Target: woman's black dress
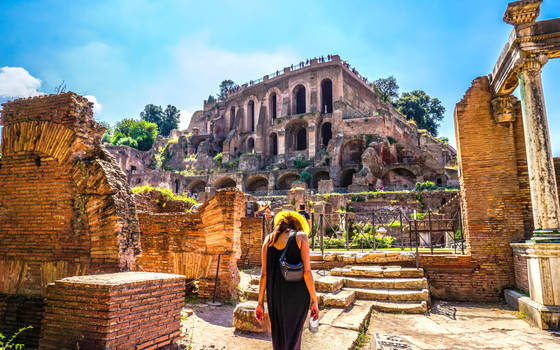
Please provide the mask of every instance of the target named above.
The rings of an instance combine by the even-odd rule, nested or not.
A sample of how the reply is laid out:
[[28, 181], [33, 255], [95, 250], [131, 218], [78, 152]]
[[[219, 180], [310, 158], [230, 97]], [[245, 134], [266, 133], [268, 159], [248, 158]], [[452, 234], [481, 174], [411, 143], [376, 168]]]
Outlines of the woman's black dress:
[[[297, 282], [286, 282], [281, 273], [279, 260], [283, 250], [277, 250], [274, 246], [267, 247], [267, 280], [266, 285], [268, 309], [271, 322], [272, 340], [274, 350], [299, 350], [301, 345], [301, 336], [307, 315], [310, 303], [310, 296], [304, 280]], [[298, 264], [301, 260], [301, 253], [294, 235], [286, 254], [286, 259], [289, 263]]]

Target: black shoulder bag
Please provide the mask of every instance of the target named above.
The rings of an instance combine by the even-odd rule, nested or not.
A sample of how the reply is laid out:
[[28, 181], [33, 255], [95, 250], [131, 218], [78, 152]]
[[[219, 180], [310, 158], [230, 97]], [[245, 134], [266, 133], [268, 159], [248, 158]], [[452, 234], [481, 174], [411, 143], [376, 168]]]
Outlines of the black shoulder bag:
[[288, 249], [295, 237], [295, 231], [291, 231], [288, 241], [280, 257], [280, 268], [285, 281], [290, 282], [297, 282], [302, 280], [304, 272], [304, 266], [302, 260], [297, 264], [291, 264], [286, 261], [285, 256]]

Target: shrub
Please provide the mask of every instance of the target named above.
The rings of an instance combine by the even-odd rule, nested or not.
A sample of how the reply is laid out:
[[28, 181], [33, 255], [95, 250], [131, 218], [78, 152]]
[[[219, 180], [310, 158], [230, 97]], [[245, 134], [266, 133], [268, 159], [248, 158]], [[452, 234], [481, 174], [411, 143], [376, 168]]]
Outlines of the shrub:
[[296, 203], [295, 199], [292, 199], [290, 203], [291, 205], [295, 205]]
[[387, 138], [390, 144], [392, 145], [396, 143], [397, 141], [394, 137], [390, 136], [387, 136]]
[[1, 333], [0, 334], [0, 350], [9, 350], [14, 349], [18, 350], [20, 349], [24, 349], [25, 344], [17, 344], [14, 342], [16, 337], [21, 333], [26, 330], [33, 328], [33, 326], [29, 326], [21, 328], [18, 331], [13, 334], [11, 338], [7, 339], [7, 336], [6, 336]]
[[130, 137], [125, 137], [118, 139], [118, 141], [116, 143], [117, 146], [124, 145], [132, 147], [137, 149], [138, 147], [138, 142], [132, 138]]
[[400, 228], [402, 225], [400, 221], [399, 220], [395, 220], [393, 221], [388, 224], [388, 227], [393, 228]]
[[125, 144], [129, 143], [131, 147], [134, 147], [142, 151], [146, 151], [151, 148], [158, 134], [158, 128], [157, 124], [141, 120], [139, 121], [131, 119], [124, 119], [116, 124], [113, 135], [111, 137], [111, 144], [115, 145], [119, 145], [119, 141], [124, 138], [128, 138], [133, 139], [136, 143], [136, 147], [129, 141], [120, 144]]
[[308, 185], [310, 184], [312, 179], [312, 175], [308, 172], [307, 171], [303, 171], [300, 175], [300, 182], [303, 182], [308, 184]]
[[331, 194], [330, 193], [326, 193], [324, 194], [323, 195], [323, 199], [328, 202], [330, 199]]
[[433, 182], [429, 181], [427, 181], [420, 183], [416, 183], [415, 188], [416, 191], [420, 192], [425, 190], [430, 191], [430, 190], [434, 190], [436, 186], [435, 185]]
[[223, 159], [223, 153], [220, 152], [215, 156], [213, 158], [214, 163], [217, 167], [221, 167]]
[[351, 198], [351, 201], [354, 202], [364, 202], [365, 200], [366, 199], [362, 196], [357, 195], [353, 195]]
[[309, 161], [301, 158], [296, 158], [294, 161], [294, 167], [297, 169], [301, 169], [305, 168], [309, 165]]
[[138, 193], [140, 194], [147, 193], [151, 192], [155, 190], [159, 192], [168, 200], [182, 201], [194, 205], [198, 202], [184, 193], [180, 194], [176, 194], [169, 189], [160, 187], [154, 187], [147, 185], [132, 187], [132, 192], [136, 194]]

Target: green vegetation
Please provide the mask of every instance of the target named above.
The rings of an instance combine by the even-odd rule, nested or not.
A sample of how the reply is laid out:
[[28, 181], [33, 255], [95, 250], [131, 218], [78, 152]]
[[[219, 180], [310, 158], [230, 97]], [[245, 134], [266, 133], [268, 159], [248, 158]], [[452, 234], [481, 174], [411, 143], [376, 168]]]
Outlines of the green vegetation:
[[225, 80], [224, 80], [220, 83], [219, 88], [218, 98], [221, 102], [226, 100], [229, 93], [229, 91], [235, 84], [232, 80], [228, 79], [227, 79]]
[[32, 326], [28, 326], [20, 329], [16, 332], [8, 339], [4, 334], [0, 333], [0, 350], [9, 350], [13, 349], [16, 350], [24, 349], [25, 344], [16, 344], [15, 342], [15, 338], [21, 333], [29, 329], [30, 329], [34, 328]]
[[426, 181], [421, 183], [420, 182], [416, 183], [415, 187], [415, 191], [419, 192], [424, 191], [431, 191], [435, 189], [436, 189], [436, 187], [434, 183], [430, 181]]
[[364, 202], [365, 200], [366, 199], [362, 196], [358, 195], [354, 195], [351, 197], [351, 201], [354, 202]]
[[446, 137], [442, 137], [438, 138], [439, 141], [445, 145], [447, 145], [449, 143], [449, 139]]
[[390, 144], [392, 145], [396, 143], [397, 143], [397, 141], [394, 137], [390, 136], [387, 136], [387, 138]]
[[301, 158], [296, 158], [294, 161], [294, 167], [297, 169], [302, 169], [306, 168], [309, 164], [309, 161], [305, 159]]
[[231, 159], [227, 162], [223, 163], [222, 164], [224, 168], [229, 169], [238, 168], [240, 159], [240, 157], [236, 157]]
[[221, 152], [214, 156], [213, 159], [214, 163], [217, 167], [221, 167], [222, 165], [223, 157], [223, 153]]
[[161, 106], [156, 106], [152, 104], [145, 105], [144, 111], [140, 113], [140, 117], [142, 120], [156, 124], [162, 136], [166, 137], [169, 136], [171, 130], [178, 128], [180, 117], [180, 112], [176, 107], [172, 105], [168, 105], [165, 110], [162, 110]]
[[154, 187], [147, 185], [142, 186], [132, 187], [132, 192], [136, 194], [140, 194], [149, 193], [155, 190], [159, 192], [168, 200], [181, 201], [186, 202], [192, 205], [197, 204], [197, 201], [184, 193], [180, 194], [176, 194], [169, 189], [165, 188], [158, 187]]
[[425, 129], [430, 132], [433, 136], [437, 136], [438, 132], [439, 122], [444, 118], [445, 108], [438, 98], [433, 98], [421, 90], [415, 90], [413, 91], [404, 93], [395, 101], [395, 107], [410, 120], [414, 120], [420, 129]]
[[395, 76], [390, 76], [386, 78], [380, 78], [373, 82], [374, 91], [380, 98], [384, 102], [389, 102], [391, 103], [396, 100], [399, 96], [399, 87], [396, 80]]
[[[126, 145], [144, 151], [150, 150], [158, 134], [158, 126], [154, 123], [141, 120], [140, 121], [132, 119], [123, 119], [114, 126], [116, 127], [112, 130], [108, 130], [102, 139], [105, 143], [107, 141], [113, 145]], [[112, 135], [108, 133], [112, 131]]]
[[301, 182], [305, 183], [309, 185], [311, 184], [312, 176], [309, 172], [305, 171], [303, 171], [300, 175], [300, 182]]

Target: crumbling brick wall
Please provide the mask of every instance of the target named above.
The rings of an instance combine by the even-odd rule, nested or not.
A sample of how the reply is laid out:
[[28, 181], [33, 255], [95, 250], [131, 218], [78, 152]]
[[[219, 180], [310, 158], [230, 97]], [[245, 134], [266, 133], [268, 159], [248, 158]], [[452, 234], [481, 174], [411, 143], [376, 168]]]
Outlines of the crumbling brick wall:
[[515, 286], [514, 278], [513, 257], [510, 243], [525, 240], [532, 232], [532, 220], [522, 120], [519, 102], [515, 107], [516, 120], [509, 124], [498, 124], [493, 117], [491, 107], [492, 94], [487, 77], [476, 78], [463, 98], [457, 105], [455, 111], [455, 121], [460, 169], [461, 197], [466, 241], [468, 246], [468, 255], [464, 257], [422, 257], [421, 265], [426, 269], [432, 290], [437, 292], [434, 296], [446, 299], [487, 301], [499, 299], [503, 293], [503, 289]]
[[241, 220], [241, 255], [238, 261], [238, 267], [260, 266], [261, 262], [261, 254], [263, 238], [263, 217], [243, 217]]
[[237, 286], [240, 279], [237, 267], [237, 261], [241, 254], [241, 218], [244, 209], [242, 192], [231, 189], [220, 190], [200, 207], [197, 212], [189, 213], [182, 212], [166, 213], [138, 212], [142, 235], [142, 253], [137, 260], [140, 269], [148, 271], [172, 273], [184, 275], [190, 280], [199, 279], [199, 296], [203, 298], [209, 298], [213, 296], [215, 276], [219, 257], [220, 263], [218, 278], [217, 297], [222, 298], [231, 298], [237, 294]]
[[[135, 208], [125, 176], [112, 156], [102, 148], [101, 139], [104, 129], [93, 120], [92, 105], [85, 98], [70, 92], [13, 101], [4, 104], [1, 116], [2, 132], [0, 172], [0, 295], [3, 302], [10, 304], [9, 300], [21, 300], [0, 310], [0, 331], [11, 333], [23, 325], [12, 314], [14, 306], [32, 303], [44, 296], [47, 284], [67, 276], [129, 270], [140, 248], [139, 229]], [[40, 310], [42, 306], [30, 308]]]

